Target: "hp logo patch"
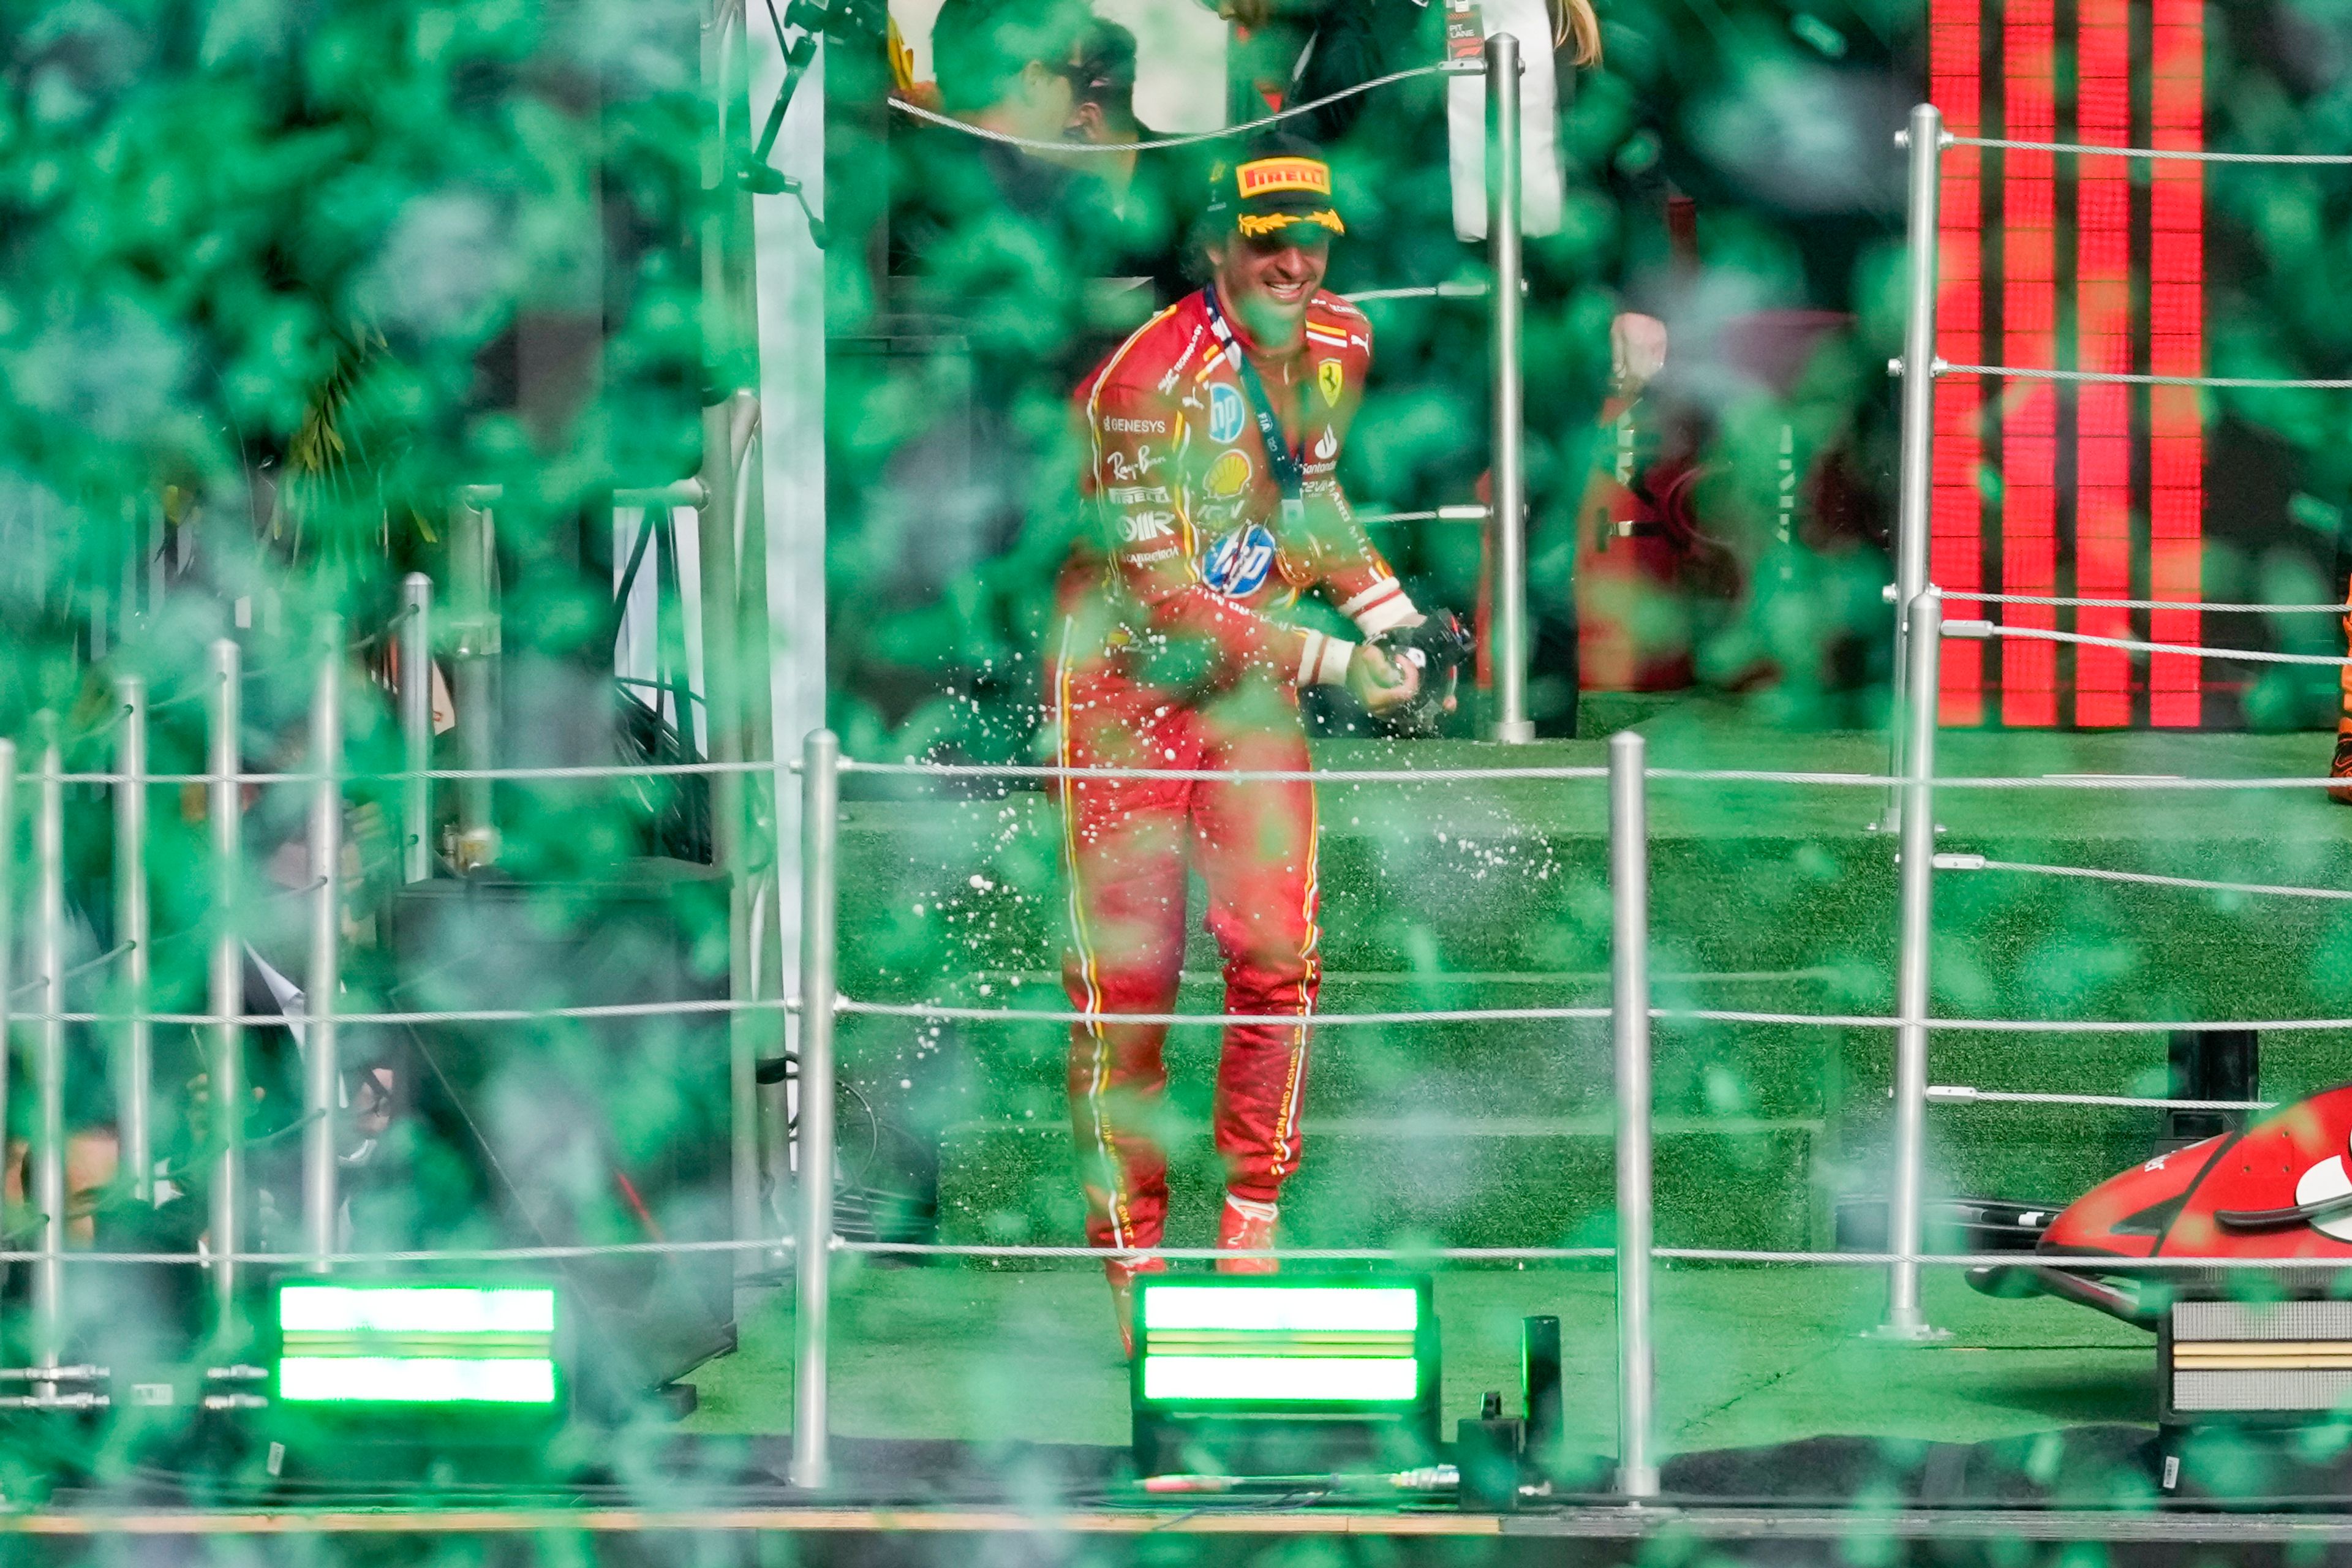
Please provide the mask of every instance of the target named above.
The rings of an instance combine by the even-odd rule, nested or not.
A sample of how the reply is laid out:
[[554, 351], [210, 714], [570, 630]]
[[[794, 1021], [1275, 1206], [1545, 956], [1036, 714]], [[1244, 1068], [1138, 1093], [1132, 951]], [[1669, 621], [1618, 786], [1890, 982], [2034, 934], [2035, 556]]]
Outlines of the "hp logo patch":
[[1202, 575], [1205, 585], [1224, 595], [1238, 599], [1249, 596], [1264, 584], [1275, 562], [1276, 547], [1272, 533], [1261, 524], [1252, 524], [1222, 536], [1209, 550], [1203, 561]]
[[1244, 399], [1236, 388], [1222, 384], [1213, 384], [1210, 388], [1209, 436], [1213, 442], [1228, 445], [1240, 438], [1246, 426], [1246, 413]]

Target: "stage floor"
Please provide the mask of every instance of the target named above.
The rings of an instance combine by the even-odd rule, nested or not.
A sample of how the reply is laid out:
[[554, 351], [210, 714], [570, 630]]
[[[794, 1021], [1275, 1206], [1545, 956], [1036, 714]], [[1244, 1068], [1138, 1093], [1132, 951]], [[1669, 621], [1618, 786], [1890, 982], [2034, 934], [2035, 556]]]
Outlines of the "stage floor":
[[[1823, 1436], [1863, 1436], [1964, 1444], [2096, 1425], [2155, 1424], [2155, 1339], [2084, 1309], [2044, 1300], [1998, 1301], [1974, 1294], [1952, 1270], [1930, 1270], [1923, 1283], [1928, 1316], [1953, 1337], [1928, 1346], [1901, 1345], [1864, 1337], [1883, 1303], [1884, 1274], [1874, 1268], [1662, 1268], [1656, 1279], [1660, 1440], [1671, 1453], [1764, 1447]], [[849, 1266], [836, 1274], [832, 1339], [832, 1430], [845, 1438], [1122, 1446], [1129, 1437], [1126, 1373], [1099, 1274]], [[1544, 1312], [1561, 1318], [1569, 1447], [1601, 1456], [1614, 1448], [1614, 1283], [1607, 1271], [1465, 1270], [1438, 1276], [1446, 1433], [1493, 1388], [1517, 1405], [1519, 1319]], [[790, 1429], [791, 1291], [769, 1289], [741, 1297], [742, 1349], [692, 1373], [701, 1404], [684, 1429], [703, 1434], [781, 1434]]]
[[[1979, 1298], [1949, 1269], [1927, 1275], [1928, 1313], [1952, 1338], [1926, 1347], [1872, 1341], [1885, 1282], [1874, 1268], [1783, 1267], [1664, 1270], [1658, 1287], [1660, 1438], [1670, 1453], [1727, 1453], [1839, 1436], [1960, 1445], [2155, 1423], [2153, 1338], [2072, 1306]], [[1325, 1034], [1307, 1108], [1312, 1155], [1284, 1216], [1297, 1245], [1367, 1246], [1406, 1237], [1481, 1246], [1583, 1243], [1610, 1204], [1607, 1143], [1607, 1047], [1598, 1027], [1509, 1026]], [[1605, 792], [1595, 780], [1439, 781], [1324, 784], [1327, 1008], [1591, 1003], [1606, 997]], [[2002, 872], [1938, 876], [1936, 1010], [1948, 1018], [2352, 1018], [2352, 933], [2339, 902]], [[1895, 889], [1879, 789], [1659, 777], [1651, 783], [1654, 966], [1662, 1005], [1879, 1013], [1892, 1005]], [[833, 1430], [848, 1439], [1119, 1446], [1128, 1438], [1126, 1383], [1102, 1280], [1091, 1271], [863, 1267], [841, 1275], [834, 1326]], [[1889, 1043], [1884, 1031], [1664, 1022], [1654, 1047], [1659, 1115], [1688, 1145], [1660, 1166], [1660, 1239], [1681, 1246], [1828, 1246], [1831, 1200], [1881, 1190]], [[845, 990], [895, 998], [950, 997], [974, 973], [1001, 981], [991, 1005], [1056, 1007], [1059, 935], [1046, 808], [1028, 791], [1003, 801], [854, 802], [848, 818]], [[2352, 889], [2352, 814], [2320, 791], [1952, 789], [1938, 793], [1940, 847], [2021, 863]], [[971, 1111], [949, 1127], [939, 1188], [944, 1240], [1076, 1241], [1057, 1028], [964, 1030]], [[1613, 1285], [1606, 1270], [1467, 1270], [1441, 1276], [1447, 1433], [1492, 1388], [1516, 1398], [1519, 1318], [1556, 1313], [1566, 1335], [1570, 1447], [1606, 1455], [1614, 1444]], [[1939, 1188], [2061, 1203], [2145, 1154], [2159, 1128], [2149, 1110], [2040, 1106], [1937, 1109], [1931, 1179]], [[1968, 732], [1939, 736], [1939, 776], [2320, 779], [2333, 743], [2327, 734]], [[2164, 1093], [2165, 1034], [2036, 1037], [1951, 1031], [1937, 1035], [1933, 1082], [2094, 1094]], [[1777, 732], [1726, 706], [1689, 701], [1642, 716], [1653, 769], [1880, 773], [1887, 764], [1883, 734]], [[781, 1434], [790, 1423], [789, 1292], [746, 1296], [741, 1352], [697, 1372], [698, 1433]], [[1318, 742], [1325, 770], [1601, 764], [1599, 738], [1507, 749], [1467, 742]], [[2350, 1076], [2352, 1031], [2281, 1031], [2265, 1039], [2262, 1090], [2284, 1100]], [[883, 1093], [914, 1060], [899, 1020], [866, 1020], [846, 1035], [850, 1077]], [[1199, 1117], [1214, 1036], [1193, 1030], [1171, 1047], [1182, 1114]], [[1216, 1010], [1215, 956], [1196, 938], [1182, 1007]], [[952, 906], [973, 935], [925, 948], [914, 925]], [[1171, 1242], [1202, 1244], [1200, 1215], [1177, 1215]], [[985, 904], [952, 890], [973, 870], [995, 891]], [[1180, 1163], [1179, 1180], [1213, 1195], [1213, 1176]], [[1792, 1150], [1777, 1163], [1756, 1153], [1770, 1133]]]

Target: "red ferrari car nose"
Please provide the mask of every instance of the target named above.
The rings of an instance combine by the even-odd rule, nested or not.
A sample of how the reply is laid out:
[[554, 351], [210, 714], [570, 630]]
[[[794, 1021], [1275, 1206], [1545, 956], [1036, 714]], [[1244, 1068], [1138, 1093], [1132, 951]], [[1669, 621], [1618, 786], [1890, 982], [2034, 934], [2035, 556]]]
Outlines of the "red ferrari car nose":
[[2200, 1261], [2246, 1258], [2306, 1258], [2333, 1265], [2352, 1259], [2352, 1084], [2331, 1089], [2278, 1110], [2241, 1133], [2226, 1134], [2155, 1157], [2103, 1183], [2060, 1213], [2042, 1234], [2035, 1251], [2040, 1258], [2179, 1260], [2180, 1268], [2116, 1269], [2103, 1281], [2096, 1268], [2003, 1266], [1970, 1270], [1970, 1284], [1994, 1295], [2048, 1294], [2073, 1300], [2145, 1327], [2154, 1328], [2176, 1286], [2196, 1279]]
[[2134, 1258], [2154, 1257], [2186, 1208], [2210, 1166], [2232, 1141], [2225, 1135], [2151, 1160], [2106, 1180], [2060, 1213], [2046, 1229], [2037, 1248], [2042, 1253], [2074, 1256], [2088, 1254]]
[[2061, 1214], [2045, 1233], [2039, 1248], [2043, 1254], [2182, 1258], [2352, 1258], [2352, 1173], [2345, 1159], [2352, 1142], [2352, 1086], [2346, 1085], [2289, 1106], [2234, 1137], [2225, 1135], [2158, 1157], [2103, 1183]]

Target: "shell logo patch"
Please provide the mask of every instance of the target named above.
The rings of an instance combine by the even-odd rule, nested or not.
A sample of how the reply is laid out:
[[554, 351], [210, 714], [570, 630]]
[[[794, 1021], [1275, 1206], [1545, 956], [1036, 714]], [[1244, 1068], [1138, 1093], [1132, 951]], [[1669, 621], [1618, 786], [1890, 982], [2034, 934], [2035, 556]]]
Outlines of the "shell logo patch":
[[1254, 523], [1227, 533], [1212, 545], [1202, 560], [1202, 582], [1213, 590], [1231, 598], [1245, 598], [1264, 584], [1275, 563], [1276, 548], [1272, 533], [1263, 525]]
[[1230, 448], [1219, 456], [1209, 467], [1202, 482], [1203, 492], [1212, 500], [1223, 500], [1241, 496], [1254, 477], [1254, 465], [1245, 452]]
[[1317, 383], [1327, 405], [1336, 405], [1341, 396], [1345, 384], [1345, 374], [1343, 363], [1336, 359], [1325, 359], [1318, 362], [1317, 367]]

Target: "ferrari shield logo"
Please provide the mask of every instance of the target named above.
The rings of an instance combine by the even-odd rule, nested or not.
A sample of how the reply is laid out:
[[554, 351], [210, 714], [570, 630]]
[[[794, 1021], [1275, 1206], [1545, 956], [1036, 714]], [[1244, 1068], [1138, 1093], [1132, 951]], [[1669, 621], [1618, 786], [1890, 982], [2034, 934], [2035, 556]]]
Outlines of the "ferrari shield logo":
[[1323, 359], [1317, 365], [1317, 382], [1327, 405], [1336, 405], [1341, 395], [1345, 383], [1344, 366], [1340, 361], [1334, 359]]

